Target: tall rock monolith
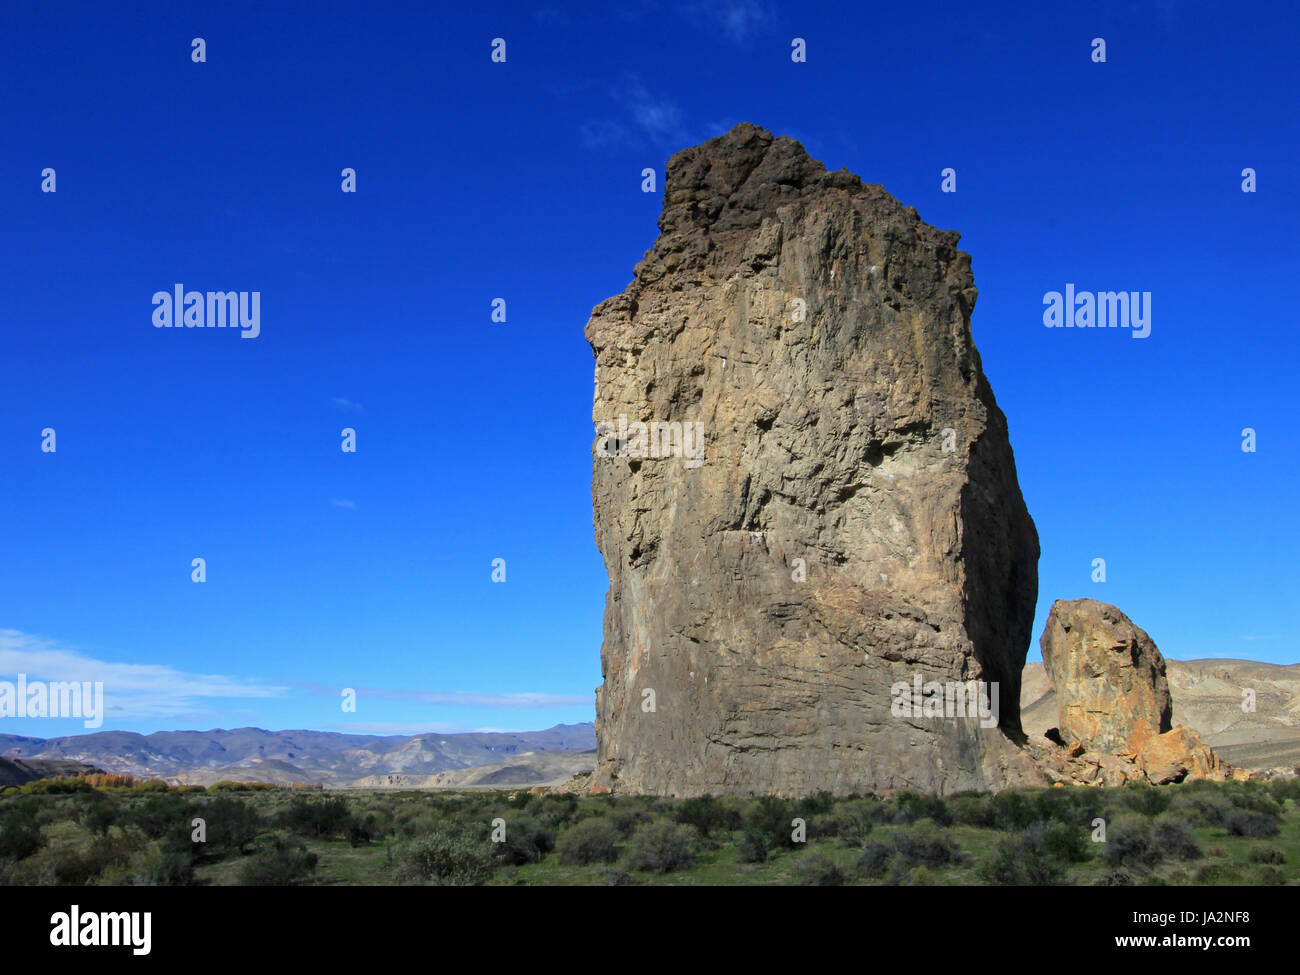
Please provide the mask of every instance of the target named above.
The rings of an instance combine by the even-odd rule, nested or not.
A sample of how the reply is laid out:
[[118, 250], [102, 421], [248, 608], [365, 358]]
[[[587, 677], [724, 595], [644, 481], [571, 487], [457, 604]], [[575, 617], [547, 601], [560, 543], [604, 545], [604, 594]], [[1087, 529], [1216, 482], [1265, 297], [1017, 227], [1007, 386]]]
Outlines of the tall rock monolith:
[[932, 228], [883, 189], [844, 171], [828, 172], [795, 141], [743, 123], [725, 135], [674, 155], [668, 163], [659, 237], [624, 291], [596, 306], [585, 332], [596, 356], [593, 494], [596, 539], [609, 573], [596, 727], [600, 750], [592, 788], [661, 794], [859, 792], [911, 788], [940, 793], [1041, 780], [1019, 747], [1019, 689], [1037, 595], [1038, 538], [1019, 489], [1007, 429], [972, 342], [970, 318], [976, 297], [969, 256], [958, 249], [959, 233]]

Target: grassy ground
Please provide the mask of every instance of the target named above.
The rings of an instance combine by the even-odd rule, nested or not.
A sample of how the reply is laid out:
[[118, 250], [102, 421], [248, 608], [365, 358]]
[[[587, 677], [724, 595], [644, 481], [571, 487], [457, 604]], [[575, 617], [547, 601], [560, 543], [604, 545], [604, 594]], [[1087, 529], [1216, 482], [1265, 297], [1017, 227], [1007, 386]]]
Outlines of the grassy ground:
[[[644, 797], [565, 797], [483, 790], [465, 794], [364, 792], [296, 794], [280, 791], [221, 793], [104, 789], [87, 792], [0, 796], [0, 882], [11, 884], [257, 884], [378, 885], [440, 883], [511, 885], [840, 885], [1119, 884], [1220, 885], [1293, 884], [1300, 880], [1300, 782], [1197, 784], [1164, 788], [1029, 790], [941, 799], [912, 795], [792, 800], [742, 798], [675, 800]], [[201, 819], [207, 832], [194, 843], [194, 824]]]

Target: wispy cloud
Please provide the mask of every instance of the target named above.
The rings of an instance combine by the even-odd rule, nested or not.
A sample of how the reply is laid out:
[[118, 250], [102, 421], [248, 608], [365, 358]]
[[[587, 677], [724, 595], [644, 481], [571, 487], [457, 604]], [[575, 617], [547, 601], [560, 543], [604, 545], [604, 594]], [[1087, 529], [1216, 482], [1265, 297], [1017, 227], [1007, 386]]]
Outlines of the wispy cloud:
[[190, 673], [166, 665], [125, 663], [98, 659], [52, 640], [11, 629], [0, 629], [0, 679], [13, 680], [20, 672], [32, 680], [103, 682], [106, 716], [113, 719], [170, 718], [192, 717], [204, 711], [201, 702], [214, 699], [273, 698], [283, 696], [287, 687], [222, 675]]
[[333, 405], [341, 409], [353, 412], [363, 412], [363, 408], [360, 404], [345, 397], [334, 397], [332, 400]]
[[632, 77], [626, 85], [616, 91], [615, 96], [628, 110], [635, 125], [648, 136], [657, 141], [680, 138], [684, 133], [683, 112], [675, 101], [662, 93], [652, 93], [639, 79]]
[[520, 733], [515, 729], [477, 727], [452, 723], [436, 722], [358, 722], [356, 723], [341, 723], [328, 726], [327, 730], [353, 734], [367, 734], [413, 736], [476, 733]]
[[771, 4], [762, 0], [708, 0], [700, 3], [690, 2], [682, 4], [678, 9], [680, 15], [698, 29], [719, 33], [730, 42], [743, 45], [763, 31], [776, 25], [775, 9]]
[[[366, 697], [456, 707], [514, 710], [580, 706], [590, 706], [593, 702], [593, 695], [568, 695], [538, 692], [494, 693], [490, 692], [438, 691], [356, 687], [358, 700]], [[340, 688], [315, 682], [290, 682], [292, 686], [306, 689], [316, 694], [335, 697], [339, 696]]]
[[357, 510], [357, 505], [355, 501], [348, 499], [331, 499], [331, 502], [334, 506], [350, 510]]
[[663, 91], [652, 90], [637, 75], [628, 75], [618, 84], [608, 90], [611, 101], [619, 109], [619, 118], [588, 119], [580, 126], [579, 137], [585, 149], [599, 149], [623, 147], [634, 148], [649, 145], [657, 149], [677, 149], [688, 143], [690, 138], [684, 112], [676, 100]]

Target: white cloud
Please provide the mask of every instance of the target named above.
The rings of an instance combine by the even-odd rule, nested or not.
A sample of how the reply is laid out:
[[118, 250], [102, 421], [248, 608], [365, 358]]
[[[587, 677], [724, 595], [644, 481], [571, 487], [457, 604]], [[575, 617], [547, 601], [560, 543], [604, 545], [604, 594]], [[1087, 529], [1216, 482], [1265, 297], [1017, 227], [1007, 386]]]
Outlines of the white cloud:
[[755, 35], [774, 23], [776, 19], [773, 6], [761, 0], [709, 0], [703, 3], [686, 3], [679, 8], [681, 15], [703, 31], [720, 31], [725, 38], [737, 44], [745, 44]]
[[633, 121], [646, 135], [657, 141], [679, 141], [683, 136], [683, 113], [675, 101], [665, 95], [651, 93], [639, 79], [632, 78], [626, 86], [615, 93], [615, 97], [630, 111]]
[[331, 402], [337, 407], [346, 410], [358, 412], [363, 412], [362, 405], [344, 397], [334, 397]]
[[357, 691], [359, 699], [367, 696], [444, 706], [495, 709], [518, 710], [559, 707], [590, 706], [593, 702], [593, 695], [566, 695], [536, 692], [502, 693], [457, 691], [453, 692], [375, 689], [362, 688]]
[[222, 675], [189, 673], [164, 665], [123, 663], [96, 659], [51, 640], [10, 629], [0, 629], [0, 680], [14, 680], [18, 674], [26, 674], [29, 680], [103, 682], [106, 716], [117, 720], [126, 719], [191, 716], [202, 709], [198, 703], [207, 699], [226, 699], [275, 698], [283, 695], [288, 688]]
[[334, 506], [341, 508], [352, 510], [356, 510], [357, 506], [355, 501], [348, 499], [332, 499], [331, 502]]
[[416, 736], [475, 733], [521, 733], [513, 729], [489, 728], [477, 727], [453, 723], [437, 722], [357, 722], [359, 723], [335, 724], [328, 726], [328, 730], [342, 733], [357, 734]]
[[674, 99], [663, 93], [650, 90], [638, 76], [628, 74], [620, 84], [609, 89], [610, 98], [623, 112], [621, 119], [589, 119], [579, 126], [579, 139], [585, 149], [632, 148], [644, 147], [647, 143], [659, 150], [680, 148], [690, 141], [684, 112]]

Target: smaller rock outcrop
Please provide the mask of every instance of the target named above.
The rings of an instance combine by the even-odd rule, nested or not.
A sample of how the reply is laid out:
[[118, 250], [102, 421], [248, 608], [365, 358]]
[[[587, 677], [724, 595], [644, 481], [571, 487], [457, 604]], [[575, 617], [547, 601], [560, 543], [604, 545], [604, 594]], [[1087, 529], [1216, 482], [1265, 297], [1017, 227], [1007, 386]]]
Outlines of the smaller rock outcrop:
[[1055, 691], [1058, 705], [1058, 728], [1048, 731], [1047, 739], [1060, 744], [1053, 749], [1040, 741], [1040, 761], [1055, 781], [1112, 786], [1139, 780], [1162, 785], [1190, 778], [1220, 780], [1243, 777], [1221, 761], [1193, 728], [1172, 725], [1172, 704], [1163, 657], [1151, 637], [1114, 606], [1094, 600], [1055, 601], [1040, 641], [1045, 669]]
[[1232, 770], [1224, 766], [1215, 752], [1205, 744], [1195, 730], [1184, 726], [1178, 726], [1165, 733], [1147, 739], [1134, 758], [1149, 782], [1159, 785], [1180, 781], [1185, 778], [1224, 780]]
[[1112, 605], [1089, 599], [1055, 601], [1040, 641], [1045, 668], [1057, 695], [1060, 738], [1067, 744], [1076, 740], [1092, 751], [1119, 753], [1134, 750], [1147, 738], [1171, 730], [1172, 704], [1163, 657], [1148, 634]]

